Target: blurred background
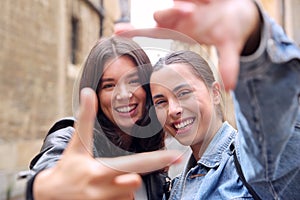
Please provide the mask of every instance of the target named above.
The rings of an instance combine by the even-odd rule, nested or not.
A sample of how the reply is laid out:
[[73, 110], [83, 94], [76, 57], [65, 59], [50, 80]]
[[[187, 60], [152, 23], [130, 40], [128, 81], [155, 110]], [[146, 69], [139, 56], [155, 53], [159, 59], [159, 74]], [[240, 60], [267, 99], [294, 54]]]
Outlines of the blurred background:
[[[43, 0], [0, 0], [0, 114], [0, 199], [24, 199], [25, 180], [17, 180], [21, 172], [28, 170], [29, 162], [40, 149], [43, 139], [52, 124], [59, 118], [72, 115], [72, 98], [73, 84], [79, 69], [92, 46], [99, 38], [112, 35], [116, 24], [125, 23], [130, 23], [138, 28], [142, 28], [153, 25], [152, 12], [160, 7], [170, 5], [171, 0]], [[300, 44], [300, 0], [261, 0], [262, 4], [270, 15], [280, 24], [291, 38]], [[208, 48], [209, 53], [214, 54], [214, 51]]]

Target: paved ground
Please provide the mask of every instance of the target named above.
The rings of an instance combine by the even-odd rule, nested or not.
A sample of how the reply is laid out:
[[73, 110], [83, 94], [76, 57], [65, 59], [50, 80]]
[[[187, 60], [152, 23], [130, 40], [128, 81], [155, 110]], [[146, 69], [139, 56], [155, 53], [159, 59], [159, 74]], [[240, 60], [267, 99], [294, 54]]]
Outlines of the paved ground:
[[19, 180], [17, 180], [17, 176], [16, 173], [5, 173], [5, 174], [0, 171], [0, 200], [25, 200], [25, 189], [26, 181], [25, 179]]

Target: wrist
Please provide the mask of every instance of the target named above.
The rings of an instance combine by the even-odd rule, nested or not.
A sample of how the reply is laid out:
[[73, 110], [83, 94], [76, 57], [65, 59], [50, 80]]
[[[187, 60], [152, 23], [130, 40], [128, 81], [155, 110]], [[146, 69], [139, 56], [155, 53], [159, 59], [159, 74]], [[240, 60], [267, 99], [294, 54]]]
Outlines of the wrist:
[[33, 194], [34, 200], [49, 200], [51, 199], [51, 195], [53, 191], [49, 185], [48, 183], [52, 183], [51, 182], [49, 179], [50, 176], [51, 178], [51, 170], [49, 169], [45, 170], [44, 170], [37, 174], [33, 183]]

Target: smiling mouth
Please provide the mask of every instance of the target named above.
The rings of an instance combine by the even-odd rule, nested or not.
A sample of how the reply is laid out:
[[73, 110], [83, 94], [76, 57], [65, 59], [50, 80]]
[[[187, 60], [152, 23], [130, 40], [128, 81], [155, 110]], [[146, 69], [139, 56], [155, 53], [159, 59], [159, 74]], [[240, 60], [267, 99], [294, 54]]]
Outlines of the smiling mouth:
[[137, 104], [135, 104], [136, 105], [123, 106], [115, 108], [116, 111], [120, 113], [129, 113], [134, 110], [137, 106]]
[[194, 122], [194, 118], [191, 118], [184, 120], [178, 123], [173, 123], [173, 127], [178, 130], [182, 130], [186, 128]]

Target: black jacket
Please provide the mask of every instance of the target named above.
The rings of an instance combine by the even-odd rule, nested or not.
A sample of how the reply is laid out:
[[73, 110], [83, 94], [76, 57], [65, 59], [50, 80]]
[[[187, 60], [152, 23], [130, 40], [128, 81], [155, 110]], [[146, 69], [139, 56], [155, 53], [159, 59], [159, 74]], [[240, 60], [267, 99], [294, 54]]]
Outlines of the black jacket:
[[[42, 147], [40, 151], [32, 160], [29, 167], [31, 171], [27, 181], [26, 198], [28, 200], [33, 200], [33, 183], [36, 175], [43, 170], [52, 167], [59, 159], [71, 138], [74, 131], [73, 124], [74, 126], [74, 118], [64, 118], [55, 123], [51, 128], [48, 133], [45, 139]], [[155, 172], [142, 176], [142, 178], [146, 188], [148, 200], [155, 200], [162, 199], [164, 191], [168, 190], [169, 179], [166, 172]], [[107, 140], [104, 136], [99, 136], [94, 140], [102, 143], [94, 146], [100, 146], [104, 150], [106, 146], [110, 151], [112, 145], [108, 145]], [[94, 157], [100, 157], [102, 153], [94, 147]], [[120, 152], [116, 154], [119, 155]], [[115, 154], [111, 156], [116, 156]]]

